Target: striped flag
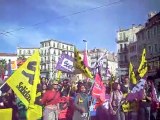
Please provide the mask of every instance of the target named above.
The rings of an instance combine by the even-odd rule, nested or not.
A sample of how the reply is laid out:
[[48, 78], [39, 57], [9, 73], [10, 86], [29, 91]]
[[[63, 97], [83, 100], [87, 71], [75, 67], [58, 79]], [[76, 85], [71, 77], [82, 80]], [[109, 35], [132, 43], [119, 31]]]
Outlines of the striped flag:
[[83, 62], [85, 66], [85, 67], [89, 67], [88, 62], [87, 51], [85, 49], [84, 53]]

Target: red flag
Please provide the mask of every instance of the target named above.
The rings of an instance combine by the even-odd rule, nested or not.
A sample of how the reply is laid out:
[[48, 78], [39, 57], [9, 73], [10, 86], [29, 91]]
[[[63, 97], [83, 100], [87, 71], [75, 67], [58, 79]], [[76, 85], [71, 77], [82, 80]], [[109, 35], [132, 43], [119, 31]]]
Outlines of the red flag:
[[95, 78], [95, 82], [92, 90], [92, 95], [93, 97], [98, 98], [102, 101], [105, 101], [105, 87], [101, 78], [99, 74], [97, 73]]

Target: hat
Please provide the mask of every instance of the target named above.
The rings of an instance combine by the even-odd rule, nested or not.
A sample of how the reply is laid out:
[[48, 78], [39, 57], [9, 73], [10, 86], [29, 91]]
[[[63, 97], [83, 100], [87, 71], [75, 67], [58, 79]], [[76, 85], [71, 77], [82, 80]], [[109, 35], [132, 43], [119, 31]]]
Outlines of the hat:
[[58, 81], [53, 81], [53, 85], [58, 85]]

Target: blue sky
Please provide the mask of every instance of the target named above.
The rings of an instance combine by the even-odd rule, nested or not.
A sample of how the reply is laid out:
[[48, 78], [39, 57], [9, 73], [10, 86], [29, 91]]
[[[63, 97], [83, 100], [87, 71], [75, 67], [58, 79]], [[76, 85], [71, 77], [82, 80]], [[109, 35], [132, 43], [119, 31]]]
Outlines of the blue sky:
[[[60, 40], [64, 42], [71, 43], [75, 45], [80, 49], [84, 49], [84, 44], [82, 40], [85, 39], [88, 41], [88, 49], [97, 48], [105, 48], [111, 51], [116, 51], [116, 44], [115, 40], [116, 36], [116, 31], [120, 28], [128, 28], [132, 26], [132, 24], [144, 24], [147, 19], [147, 14], [151, 11], [160, 11], [160, 0], [0, 0], [0, 52], [16, 52], [16, 46], [27, 47], [39, 47], [41, 41], [52, 39]], [[90, 9], [105, 5], [107, 5], [104, 7], [100, 7], [99, 9], [91, 10]], [[81, 12], [78, 14], [73, 14], [77, 12]], [[117, 1], [117, 3], [111, 4]]]

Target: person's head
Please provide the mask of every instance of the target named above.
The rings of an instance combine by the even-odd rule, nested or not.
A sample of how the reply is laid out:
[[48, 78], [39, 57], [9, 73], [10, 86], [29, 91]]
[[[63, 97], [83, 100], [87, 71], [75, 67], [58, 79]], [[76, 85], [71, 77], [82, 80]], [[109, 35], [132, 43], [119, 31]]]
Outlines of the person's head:
[[58, 90], [58, 82], [56, 81], [54, 81], [52, 85], [54, 90]]
[[80, 91], [81, 93], [85, 93], [86, 92], [86, 88], [85, 84], [81, 84], [80, 87]]
[[152, 76], [148, 76], [147, 79], [147, 84], [150, 85], [151, 85], [151, 84], [153, 81], [153, 77]]
[[64, 79], [63, 82], [63, 84], [67, 84], [69, 80], [68, 79]]
[[119, 90], [120, 90], [120, 84], [115, 82], [113, 85], [113, 89], [114, 91]]
[[42, 83], [45, 83], [45, 78], [43, 77], [42, 79]]
[[45, 90], [47, 89], [47, 85], [45, 84], [42, 86], [44, 91]]
[[124, 79], [124, 83], [127, 84], [129, 84], [129, 79], [127, 75]]

